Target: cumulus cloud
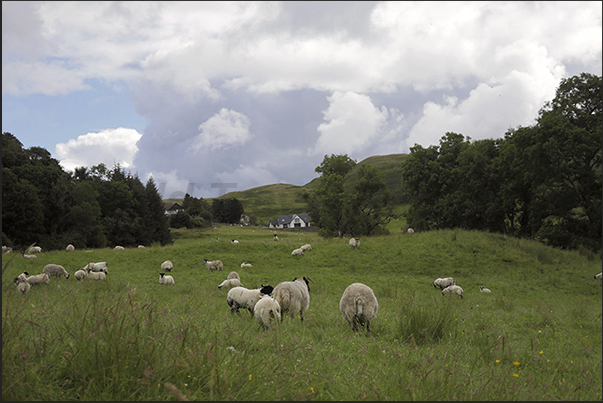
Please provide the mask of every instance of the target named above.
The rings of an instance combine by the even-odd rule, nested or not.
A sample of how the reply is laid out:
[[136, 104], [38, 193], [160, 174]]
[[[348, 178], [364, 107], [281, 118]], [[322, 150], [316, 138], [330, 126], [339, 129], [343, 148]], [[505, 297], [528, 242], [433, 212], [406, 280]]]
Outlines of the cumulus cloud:
[[198, 128], [200, 132], [193, 141], [192, 149], [196, 151], [214, 151], [233, 146], [245, 144], [251, 137], [249, 129], [251, 123], [249, 119], [244, 115], [235, 111], [222, 108], [219, 112], [203, 123]]
[[124, 168], [133, 168], [133, 162], [136, 152], [138, 151], [137, 142], [141, 139], [142, 135], [133, 129], [123, 128], [122, 127], [115, 129], [108, 129], [95, 133], [89, 133], [70, 140], [66, 143], [57, 143], [55, 152], [60, 160], [60, 164], [67, 170], [73, 171], [75, 168], [84, 166], [89, 167], [102, 163], [111, 168], [117, 163]]

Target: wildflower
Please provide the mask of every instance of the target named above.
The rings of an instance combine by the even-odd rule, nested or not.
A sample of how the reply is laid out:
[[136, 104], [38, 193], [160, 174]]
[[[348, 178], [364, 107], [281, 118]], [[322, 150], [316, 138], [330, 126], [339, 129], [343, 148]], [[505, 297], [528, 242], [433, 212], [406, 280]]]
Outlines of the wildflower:
[[514, 361], [513, 364], [515, 366], [519, 366], [520, 364], [520, 362]]
[[541, 333], [541, 330], [538, 330], [538, 333]]
[[514, 377], [519, 377], [519, 375], [517, 374], [513, 374]]
[[495, 359], [495, 363], [497, 363], [497, 364], [501, 362], [498, 358], [496, 361]]
[[543, 350], [542, 350], [538, 353], [543, 354]]
[[252, 374], [249, 375], [249, 379], [251, 382], [252, 378]]
[[313, 387], [310, 387], [311, 392], [315, 392], [314, 391]]

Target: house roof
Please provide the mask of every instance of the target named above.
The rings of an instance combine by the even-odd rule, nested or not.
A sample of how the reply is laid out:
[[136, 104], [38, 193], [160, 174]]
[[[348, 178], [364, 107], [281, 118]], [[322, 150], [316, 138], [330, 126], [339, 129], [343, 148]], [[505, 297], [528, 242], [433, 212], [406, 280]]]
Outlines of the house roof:
[[294, 215], [277, 216], [277, 223], [281, 225], [286, 224], [290, 224], [292, 221], [296, 216], [303, 220], [306, 224], [310, 223], [310, 218], [308, 214], [292, 214]]
[[168, 211], [180, 210], [184, 208], [178, 203], [176, 202], [172, 203], [170, 203], [165, 205], [165, 210]]

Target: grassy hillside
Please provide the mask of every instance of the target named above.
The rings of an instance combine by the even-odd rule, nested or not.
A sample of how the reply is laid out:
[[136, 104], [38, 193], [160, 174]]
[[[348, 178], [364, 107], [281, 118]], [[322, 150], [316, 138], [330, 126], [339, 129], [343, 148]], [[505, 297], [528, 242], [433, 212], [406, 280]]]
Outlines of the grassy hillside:
[[[2, 304], [3, 353], [2, 400], [272, 400], [406, 400], [486, 400], [531, 401], [554, 400], [601, 401], [602, 382], [602, 283], [592, 277], [601, 270], [601, 256], [550, 248], [539, 243], [475, 231], [447, 230], [362, 238], [358, 250], [349, 249], [346, 239], [323, 239], [316, 234], [294, 230], [278, 232], [280, 242], [272, 241], [274, 231], [253, 227], [220, 226], [216, 229], [174, 231], [175, 245], [116, 251], [110, 249], [43, 252], [34, 261], [3, 254], [3, 287]], [[296, 316], [263, 331], [247, 311], [233, 316], [226, 302], [226, 291], [216, 288], [231, 270], [239, 272], [242, 283], [249, 288], [286, 281], [299, 276], [310, 276], [310, 308], [303, 323]], [[109, 273], [106, 282], [52, 279], [50, 285], [33, 287], [27, 296], [19, 295], [11, 279], [24, 270], [37, 275], [47, 263], [60, 263], [72, 274], [90, 261], [108, 261]], [[370, 334], [353, 332], [339, 312], [339, 300], [345, 288], [353, 282], [363, 282], [373, 289], [380, 306]], [[464, 290], [464, 296], [444, 296], [431, 285], [434, 278], [452, 276]], [[162, 286], [158, 283], [160, 263], [168, 258], [174, 263], [175, 286]], [[202, 259], [223, 260], [224, 270], [208, 272]], [[303, 256], [291, 257], [290, 251], [308, 242], [313, 248]], [[492, 294], [479, 293], [480, 284], [492, 289]], [[242, 261], [253, 263], [253, 268], [239, 268]], [[240, 245], [215, 239], [240, 239]]]

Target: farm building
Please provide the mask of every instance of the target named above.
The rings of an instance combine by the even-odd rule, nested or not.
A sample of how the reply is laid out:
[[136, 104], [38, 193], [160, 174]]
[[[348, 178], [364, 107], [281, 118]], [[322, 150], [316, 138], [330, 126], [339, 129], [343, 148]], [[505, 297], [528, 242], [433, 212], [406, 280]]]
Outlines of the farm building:
[[166, 215], [170, 215], [178, 213], [180, 211], [184, 211], [184, 209], [179, 203], [175, 202], [174, 203], [170, 203], [165, 205], [165, 213]]
[[277, 220], [270, 220], [269, 228], [279, 228], [281, 229], [286, 228], [302, 228], [311, 226], [310, 218], [308, 214], [291, 214], [293, 215], [277, 216]]

